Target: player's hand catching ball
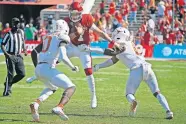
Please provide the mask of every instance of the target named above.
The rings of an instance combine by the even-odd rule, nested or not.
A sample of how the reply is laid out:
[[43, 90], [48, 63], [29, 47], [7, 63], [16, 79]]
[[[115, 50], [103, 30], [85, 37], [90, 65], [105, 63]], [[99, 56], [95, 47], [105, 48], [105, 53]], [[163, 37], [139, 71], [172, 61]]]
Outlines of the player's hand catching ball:
[[114, 47], [118, 50], [122, 51], [123, 50], [123, 46], [122, 46], [119, 44], [115, 42], [114, 45]]

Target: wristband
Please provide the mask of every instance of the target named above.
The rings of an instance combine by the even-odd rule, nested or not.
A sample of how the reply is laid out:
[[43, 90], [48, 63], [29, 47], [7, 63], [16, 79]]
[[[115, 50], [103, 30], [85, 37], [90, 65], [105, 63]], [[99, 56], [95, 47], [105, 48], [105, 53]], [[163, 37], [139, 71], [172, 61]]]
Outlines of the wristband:
[[115, 43], [115, 41], [111, 41], [108, 46], [109, 48], [113, 48]]

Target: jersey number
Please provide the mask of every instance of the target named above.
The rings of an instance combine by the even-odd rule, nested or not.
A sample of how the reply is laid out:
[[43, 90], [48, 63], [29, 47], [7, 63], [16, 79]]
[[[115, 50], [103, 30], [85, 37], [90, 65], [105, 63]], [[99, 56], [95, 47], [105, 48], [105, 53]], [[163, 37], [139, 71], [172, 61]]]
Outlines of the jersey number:
[[44, 53], [48, 51], [52, 38], [51, 36], [46, 36], [43, 41], [42, 53], [43, 51]]

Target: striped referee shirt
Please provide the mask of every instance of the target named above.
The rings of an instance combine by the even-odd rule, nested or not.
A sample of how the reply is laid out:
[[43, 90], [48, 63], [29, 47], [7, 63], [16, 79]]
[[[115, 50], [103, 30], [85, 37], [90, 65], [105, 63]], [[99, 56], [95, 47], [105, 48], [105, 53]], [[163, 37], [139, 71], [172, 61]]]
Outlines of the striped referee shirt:
[[14, 32], [16, 33], [12, 33], [10, 30], [8, 33], [6, 33], [3, 39], [1, 44], [5, 46], [6, 48], [7, 53], [11, 53], [16, 55], [17, 54], [21, 54], [22, 48], [23, 48], [24, 40], [24, 34], [23, 30], [19, 29], [18, 30], [18, 31]]

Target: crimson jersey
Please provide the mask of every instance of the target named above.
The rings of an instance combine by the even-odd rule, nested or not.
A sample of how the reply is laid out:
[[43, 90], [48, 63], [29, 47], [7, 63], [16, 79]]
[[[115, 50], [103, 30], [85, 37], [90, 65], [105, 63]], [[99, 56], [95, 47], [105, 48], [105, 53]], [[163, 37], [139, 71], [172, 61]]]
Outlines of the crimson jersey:
[[[89, 38], [90, 34], [89, 36], [89, 31], [93, 24], [93, 19], [92, 15], [88, 14], [84, 14], [83, 13], [82, 18], [79, 22], [83, 27], [84, 32], [83, 34], [78, 36], [72, 40], [71, 39], [72, 44], [77, 45], [75, 46], [82, 44], [84, 44], [89, 45], [91, 41], [90, 36]], [[71, 21], [69, 17], [64, 19], [69, 25], [70, 31], [70, 33], [73, 33], [75, 29], [74, 24], [75, 23]]]

